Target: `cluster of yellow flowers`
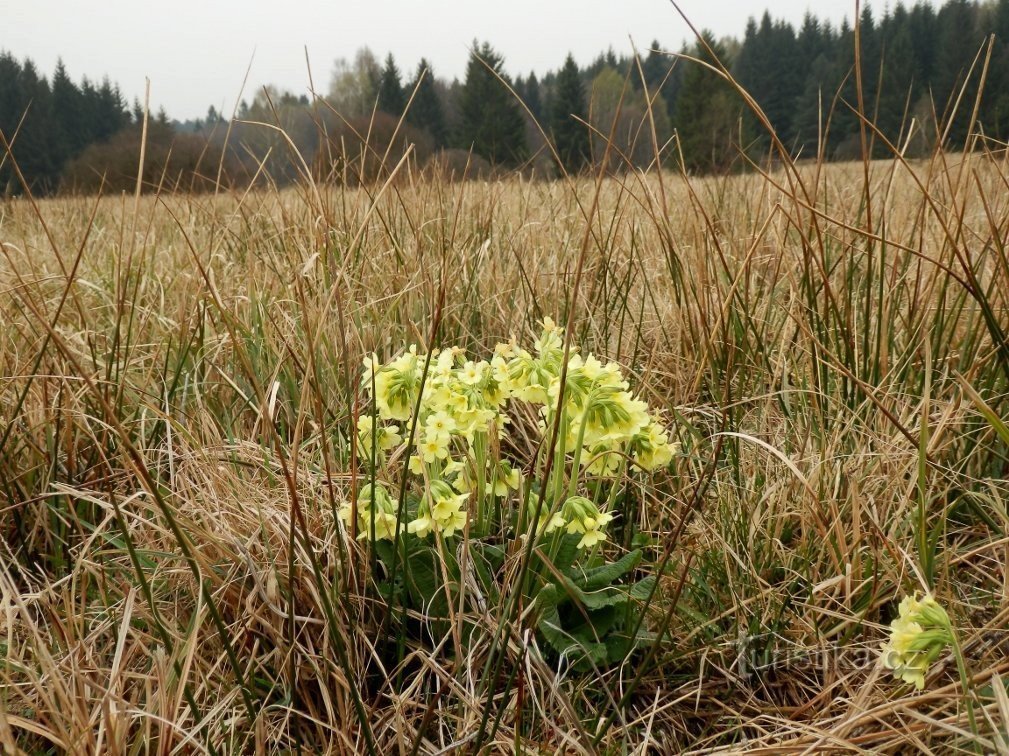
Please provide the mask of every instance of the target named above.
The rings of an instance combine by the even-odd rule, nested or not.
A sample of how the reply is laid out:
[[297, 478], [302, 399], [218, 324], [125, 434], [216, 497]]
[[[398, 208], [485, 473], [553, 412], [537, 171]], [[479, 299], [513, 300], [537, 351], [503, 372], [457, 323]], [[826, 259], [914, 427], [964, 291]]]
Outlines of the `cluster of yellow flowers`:
[[448, 484], [440, 480], [431, 481], [429, 492], [420, 506], [416, 518], [408, 524], [408, 531], [422, 538], [434, 531], [439, 531], [446, 537], [450, 537], [467, 525], [467, 514], [463, 508], [468, 497], [466, 493], [456, 494]]
[[[537, 534], [549, 534], [563, 529], [569, 534], [582, 534], [577, 546], [581, 549], [593, 547], [606, 540], [605, 526], [613, 519], [613, 514], [601, 512], [594, 502], [582, 496], [567, 497], [559, 511], [541, 511], [536, 528]], [[530, 500], [528, 508], [531, 520], [534, 515], [536, 502]]]
[[[564, 372], [563, 330], [548, 318], [531, 354], [513, 341], [497, 346], [490, 361], [467, 359], [463, 350], [453, 347], [421, 355], [415, 346], [383, 366], [374, 355], [366, 358], [363, 386], [372, 396], [377, 420], [365, 415], [358, 423], [358, 458], [384, 465], [386, 455], [400, 447], [414, 425], [415, 445], [407, 463], [410, 473], [423, 478], [426, 494], [407, 530], [422, 538], [435, 531], [449, 537], [466, 527], [471, 499], [480, 518], [486, 498], [505, 498], [523, 484], [518, 467], [501, 457], [500, 441], [510, 420], [506, 412], [510, 400], [538, 406], [542, 434], [559, 422], [557, 458], [574, 479], [580, 473], [610, 477], [618, 475], [628, 463], [648, 472], [668, 465], [679, 448], [670, 439], [660, 417], [632, 394], [619, 366], [572, 352]], [[549, 503], [539, 533], [562, 528], [582, 535], [579, 547], [587, 549], [606, 539], [604, 528], [613, 517], [587, 499], [573, 497]], [[378, 510], [358, 505], [358, 516]], [[390, 531], [375, 527], [376, 539]], [[561, 374], [566, 374], [561, 405]], [[370, 522], [364, 536], [370, 537]]]
[[904, 598], [899, 605], [898, 616], [892, 621], [889, 639], [882, 647], [882, 659], [884, 666], [892, 670], [895, 676], [914, 685], [919, 691], [923, 688], [927, 671], [953, 639], [950, 619], [945, 610], [928, 594], [918, 601], [916, 594]]
[[[363, 487], [357, 498], [357, 521], [358, 539], [371, 539], [373, 522], [375, 540], [394, 540], [397, 522], [396, 507], [387, 490], [380, 484], [373, 486], [369, 484]], [[350, 525], [354, 515], [353, 507], [348, 501], [341, 506], [339, 516], [346, 526]]]

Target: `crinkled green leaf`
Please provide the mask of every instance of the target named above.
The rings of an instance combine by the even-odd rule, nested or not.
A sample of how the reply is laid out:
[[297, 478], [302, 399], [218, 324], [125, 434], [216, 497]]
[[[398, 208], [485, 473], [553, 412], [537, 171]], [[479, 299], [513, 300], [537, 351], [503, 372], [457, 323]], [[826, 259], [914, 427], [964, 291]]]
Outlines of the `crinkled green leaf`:
[[641, 550], [636, 549], [629, 552], [616, 561], [583, 571], [578, 571], [571, 574], [572, 579], [585, 591], [591, 591], [610, 586], [630, 572], [640, 563], [642, 556]]

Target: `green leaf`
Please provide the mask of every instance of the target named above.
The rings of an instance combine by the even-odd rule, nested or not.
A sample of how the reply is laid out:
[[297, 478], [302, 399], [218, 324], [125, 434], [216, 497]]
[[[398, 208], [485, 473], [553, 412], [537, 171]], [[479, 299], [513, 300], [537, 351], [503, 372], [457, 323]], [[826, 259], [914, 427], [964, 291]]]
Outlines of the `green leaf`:
[[657, 580], [656, 576], [652, 575], [637, 582], [629, 589], [628, 594], [629, 598], [639, 601], [647, 601], [651, 595]]
[[604, 607], [614, 606], [626, 603], [628, 597], [626, 592], [612, 586], [605, 586], [595, 591], [585, 591], [569, 578], [564, 578], [564, 586], [571, 597], [589, 609], [600, 609]]
[[635, 549], [614, 562], [584, 571], [579, 574], [571, 574], [572, 579], [586, 591], [591, 591], [611, 585], [634, 569], [640, 562], [642, 555], [641, 550]]
[[569, 572], [578, 555], [577, 545], [581, 538], [580, 534], [564, 534], [562, 538], [556, 557], [554, 561], [554, 565], [560, 572], [565, 573]]

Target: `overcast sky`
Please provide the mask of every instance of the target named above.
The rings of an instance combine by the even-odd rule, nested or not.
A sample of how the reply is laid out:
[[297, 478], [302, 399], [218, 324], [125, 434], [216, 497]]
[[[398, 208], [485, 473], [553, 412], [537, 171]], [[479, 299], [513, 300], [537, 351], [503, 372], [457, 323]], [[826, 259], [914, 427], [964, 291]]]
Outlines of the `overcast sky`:
[[[84, 75], [96, 80], [107, 74], [130, 99], [143, 93], [145, 76], [151, 79], [153, 109], [163, 105], [171, 117], [183, 119], [202, 116], [211, 104], [229, 114], [251, 59], [252, 65], [246, 95], [250, 101], [261, 84], [271, 83], [299, 94], [308, 91], [306, 46], [317, 90], [326, 92], [334, 58], [352, 58], [356, 49], [367, 44], [380, 58], [393, 51], [401, 70], [412, 71], [420, 57], [427, 57], [440, 77], [462, 76], [472, 39], [488, 40], [504, 57], [508, 73], [542, 72], [559, 67], [569, 49], [583, 65], [611, 45], [618, 53], [631, 51], [629, 38], [644, 51], [654, 38], [673, 51], [692, 34], [668, 0], [290, 0], [179, 0], [157, 3], [138, 0], [13, 0], [4, 4], [0, 46], [19, 58], [31, 57], [48, 77], [61, 55], [75, 81]], [[772, 5], [772, 15], [799, 23], [807, 9], [834, 23], [854, 16], [853, 0], [682, 0], [680, 6], [697, 28], [709, 28], [719, 35], [742, 36], [747, 18]]]

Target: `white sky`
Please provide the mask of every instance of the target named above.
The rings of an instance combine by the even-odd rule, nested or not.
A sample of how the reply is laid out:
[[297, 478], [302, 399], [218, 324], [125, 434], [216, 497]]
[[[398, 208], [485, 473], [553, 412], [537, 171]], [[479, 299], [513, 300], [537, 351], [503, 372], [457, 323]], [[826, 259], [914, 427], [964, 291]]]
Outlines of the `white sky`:
[[[299, 94], [309, 90], [305, 56], [306, 45], [317, 90], [326, 92], [334, 58], [352, 58], [356, 49], [367, 44], [380, 58], [392, 51], [402, 72], [412, 71], [421, 57], [428, 57], [439, 77], [462, 77], [471, 40], [488, 41], [505, 56], [505, 67], [511, 75], [558, 68], [569, 50], [584, 65], [611, 45], [618, 53], [631, 51], [629, 37], [644, 51], [654, 38], [673, 51], [692, 34], [668, 0], [328, 0], [184, 0], [156, 3], [143, 0], [10, 0], [3, 4], [0, 46], [19, 58], [31, 57], [45, 75], [50, 76], [60, 55], [74, 79], [110, 77], [130, 100], [143, 94], [145, 76], [151, 79], [153, 108], [164, 106], [172, 118], [202, 117], [211, 103], [229, 115], [251, 59], [252, 67], [245, 95], [250, 101], [261, 84], [271, 83]], [[771, 7], [773, 16], [799, 24], [806, 9], [835, 24], [854, 15], [854, 0], [680, 0], [680, 6], [697, 28], [710, 28], [717, 35], [742, 36], [747, 18]]]

